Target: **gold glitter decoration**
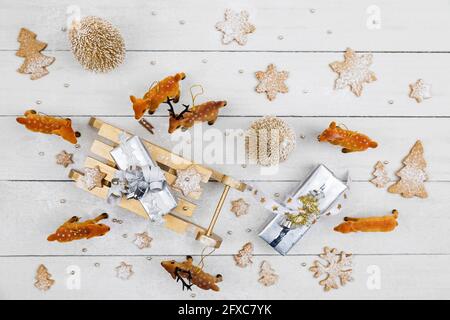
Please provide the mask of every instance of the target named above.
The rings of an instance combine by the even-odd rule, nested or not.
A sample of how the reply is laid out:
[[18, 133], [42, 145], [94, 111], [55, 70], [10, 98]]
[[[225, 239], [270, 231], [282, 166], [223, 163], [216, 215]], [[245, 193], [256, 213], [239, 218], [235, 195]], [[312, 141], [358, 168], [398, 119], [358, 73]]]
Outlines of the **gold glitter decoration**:
[[377, 80], [375, 73], [368, 69], [372, 62], [372, 54], [357, 55], [351, 48], [347, 48], [344, 55], [344, 62], [337, 61], [330, 64], [331, 69], [338, 74], [338, 78], [335, 81], [335, 89], [342, 89], [349, 85], [351, 91], [357, 96], [361, 96], [363, 87], [363, 83], [369, 83]]
[[246, 133], [245, 147], [247, 156], [251, 163], [254, 163], [263, 166], [273, 166], [285, 161], [295, 148], [296, 140], [296, 135], [292, 128], [282, 119], [272, 116], [267, 116], [253, 122]]
[[259, 81], [259, 83], [255, 89], [259, 93], [266, 93], [267, 98], [271, 101], [275, 99], [278, 92], [283, 93], [288, 93], [288, 88], [284, 82], [288, 78], [289, 72], [285, 71], [278, 72], [275, 65], [269, 64], [265, 72], [263, 71], [259, 71], [254, 74]]
[[299, 208], [299, 214], [286, 214], [288, 220], [294, 225], [298, 226], [310, 224], [314, 223], [320, 213], [318, 205], [318, 198], [310, 194], [302, 196], [297, 199], [303, 204], [302, 208]]
[[432, 97], [431, 94], [431, 85], [426, 83], [421, 79], [419, 79], [414, 83], [409, 85], [410, 88], [410, 92], [409, 97], [414, 99], [419, 103], [421, 103], [424, 99], [428, 99]]
[[43, 42], [36, 40], [37, 35], [29, 30], [21, 27], [17, 41], [20, 43], [20, 47], [16, 53], [16, 56], [20, 57], [25, 58], [23, 63], [17, 71], [24, 74], [31, 74], [30, 79], [35, 80], [41, 78], [49, 73], [46, 67], [50, 65], [55, 61], [54, 57], [45, 56], [40, 52], [46, 48], [47, 44]]
[[85, 69], [96, 72], [108, 72], [120, 65], [124, 61], [125, 53], [125, 46], [124, 41], [118, 29], [109, 22], [98, 17], [92, 16], [88, 16], [78, 21], [74, 21], [68, 33], [71, 49], [75, 57], [78, 61]]
[[65, 167], [65, 168], [69, 166], [67, 165], [73, 164], [73, 160], [72, 159], [73, 155], [72, 153], [68, 153], [64, 150], [57, 154], [56, 157], [56, 163]]
[[242, 11], [238, 13], [230, 9], [225, 10], [225, 20], [217, 23], [215, 28], [223, 33], [222, 42], [224, 44], [229, 44], [234, 40], [240, 45], [245, 45], [247, 42], [247, 34], [253, 33], [256, 29], [254, 25], [250, 24], [248, 21], [249, 17], [249, 13], [246, 11]]
[[42, 264], [38, 267], [35, 278], [36, 282], [34, 284], [35, 287], [40, 290], [45, 291], [49, 290], [51, 287], [55, 282], [52, 278], [51, 280], [51, 275], [43, 264]]

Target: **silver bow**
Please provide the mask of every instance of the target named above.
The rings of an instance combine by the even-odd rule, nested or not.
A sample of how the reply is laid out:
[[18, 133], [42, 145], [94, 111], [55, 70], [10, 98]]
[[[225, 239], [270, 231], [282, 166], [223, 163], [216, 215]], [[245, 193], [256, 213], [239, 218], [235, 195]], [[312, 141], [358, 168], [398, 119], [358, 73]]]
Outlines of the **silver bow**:
[[162, 190], [164, 186], [165, 180], [164, 175], [162, 171], [159, 167], [142, 166], [132, 166], [123, 172], [123, 177], [126, 183], [127, 195], [127, 199], [133, 198], [138, 200], [145, 196], [149, 192], [158, 192]]
[[135, 199], [140, 202], [152, 221], [162, 221], [162, 217], [176, 207], [176, 200], [170, 192], [167, 185], [163, 171], [152, 160], [147, 150], [138, 137], [128, 138], [124, 132], [119, 135], [120, 144], [110, 152], [119, 169], [111, 183], [111, 187], [108, 194], [108, 203], [115, 204], [119, 204], [123, 196], [127, 199]]

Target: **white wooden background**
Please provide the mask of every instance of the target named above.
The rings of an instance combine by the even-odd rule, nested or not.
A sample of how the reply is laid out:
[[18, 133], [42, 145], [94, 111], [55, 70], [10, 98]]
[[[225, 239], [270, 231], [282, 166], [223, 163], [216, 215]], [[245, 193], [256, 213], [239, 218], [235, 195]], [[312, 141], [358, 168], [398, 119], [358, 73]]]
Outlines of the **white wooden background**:
[[[91, 1], [67, 0], [0, 0], [0, 146], [0, 298], [53, 299], [95, 298], [100, 299], [234, 299], [264, 298], [271, 299], [450, 298], [450, 236], [449, 194], [450, 190], [450, 43], [447, 38], [450, 25], [450, 0], [412, 1], [366, 0], [342, 1], [250, 0], [246, 1], [168, 0]], [[400, 211], [399, 226], [394, 232], [385, 234], [339, 234], [331, 230], [343, 216], [330, 217], [318, 223], [286, 257], [280, 257], [256, 235], [270, 215], [253, 202], [249, 214], [238, 219], [229, 210], [231, 204], [227, 201], [215, 231], [225, 239], [222, 247], [206, 260], [207, 271], [224, 275], [218, 294], [195, 289], [195, 297], [181, 289], [159, 265], [162, 259], [180, 259], [187, 254], [198, 256], [202, 248], [198, 242], [153, 225], [122, 209], [107, 209], [113, 217], [124, 220], [122, 225], [110, 223], [112, 231], [106, 237], [63, 244], [46, 242], [46, 236], [71, 215], [90, 217], [106, 209], [103, 202], [79, 189], [67, 178], [68, 169], [55, 165], [54, 156], [62, 149], [75, 153], [73, 168], [80, 168], [96, 133], [86, 124], [93, 115], [166, 147], [172, 146], [167, 134], [167, 116], [162, 107], [151, 121], [159, 132], [152, 137], [133, 120], [128, 94], [142, 95], [153, 81], [178, 71], [187, 72], [184, 88], [200, 82], [207, 92], [205, 98], [229, 100], [215, 126], [220, 129], [248, 127], [251, 121], [266, 113], [281, 116], [293, 126], [298, 136], [305, 135], [290, 158], [275, 176], [261, 176], [258, 169], [238, 165], [212, 166], [223, 172], [258, 185], [282, 197], [298, 184], [315, 164], [323, 162], [342, 177], [349, 168], [355, 181], [345, 214], [359, 216], [386, 214], [395, 207]], [[125, 63], [115, 71], [105, 75], [91, 74], [80, 67], [69, 52], [64, 27], [68, 5], [79, 5], [82, 15], [97, 15], [107, 19], [121, 29], [128, 50]], [[376, 160], [385, 160], [392, 179], [403, 158], [417, 139], [423, 141], [427, 163], [429, 199], [405, 199], [376, 188], [369, 181]], [[362, 97], [357, 98], [347, 90], [333, 91], [335, 76], [327, 64], [341, 58], [346, 47], [375, 53], [372, 69], [380, 80], [365, 86]], [[354, 283], [325, 294], [307, 268], [326, 245], [354, 253]], [[31, 107], [46, 113], [70, 116], [82, 135], [79, 150], [56, 137], [30, 133], [15, 122], [15, 117]], [[39, 39], [49, 43], [47, 54], [56, 57], [48, 76], [36, 81], [15, 72], [22, 60], [14, 55], [18, 47], [16, 37], [21, 27], [26, 27], [37, 33]], [[378, 149], [343, 156], [336, 147], [317, 143], [316, 135], [334, 119], [379, 141]], [[247, 9], [257, 32], [250, 35], [246, 46], [220, 44], [221, 35], [214, 27], [228, 7], [236, 10]], [[253, 72], [265, 69], [268, 63], [275, 63], [279, 69], [290, 71], [288, 94], [280, 94], [273, 103], [253, 91], [257, 83]], [[210, 184], [194, 217], [195, 221], [205, 224], [219, 195], [219, 185]], [[433, 85], [433, 97], [420, 105], [408, 97], [408, 84], [421, 77]], [[266, 258], [281, 277], [277, 285], [266, 289], [257, 282], [260, 262]], [[33, 287], [35, 271], [41, 262], [46, 265], [57, 283], [44, 294]], [[236, 268], [232, 257], [248, 240], [255, 244], [254, 265], [246, 269]], [[377, 5], [381, 10], [381, 30], [371, 30], [366, 27], [367, 7]], [[67, 268], [74, 265], [81, 269], [81, 290], [67, 290]], [[370, 264], [379, 266], [381, 273], [381, 290], [369, 290], [366, 284]], [[154, 239], [152, 248], [140, 250], [132, 243], [135, 233], [147, 230]], [[127, 282], [115, 277], [114, 268], [122, 261], [133, 264], [135, 273]], [[240, 196], [232, 191], [229, 200]]]

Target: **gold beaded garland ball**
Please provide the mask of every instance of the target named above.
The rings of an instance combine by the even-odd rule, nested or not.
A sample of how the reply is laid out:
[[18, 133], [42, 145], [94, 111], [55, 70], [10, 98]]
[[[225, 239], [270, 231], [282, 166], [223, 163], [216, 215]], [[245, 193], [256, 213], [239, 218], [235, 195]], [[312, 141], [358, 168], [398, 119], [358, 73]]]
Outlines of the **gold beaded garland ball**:
[[101, 18], [94, 16], [87, 16], [78, 21], [74, 21], [68, 33], [71, 49], [75, 57], [83, 67], [91, 71], [98, 72], [108, 72], [115, 68], [123, 62], [125, 55], [125, 46], [124, 41], [118, 29], [109, 22]]
[[262, 166], [271, 166], [276, 165], [286, 160], [291, 152], [294, 150], [296, 142], [295, 133], [291, 127], [283, 120], [274, 116], [266, 116], [253, 122], [247, 131], [245, 144], [247, 157], [250, 162], [258, 164]]

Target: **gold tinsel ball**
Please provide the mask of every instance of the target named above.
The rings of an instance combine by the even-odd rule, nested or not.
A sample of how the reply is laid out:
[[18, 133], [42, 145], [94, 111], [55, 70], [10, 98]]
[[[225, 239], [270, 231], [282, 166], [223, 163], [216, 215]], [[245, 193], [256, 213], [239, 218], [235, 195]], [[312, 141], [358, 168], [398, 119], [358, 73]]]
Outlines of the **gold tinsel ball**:
[[125, 55], [125, 46], [124, 41], [118, 29], [109, 22], [98, 17], [93, 16], [83, 17], [80, 21], [74, 21], [68, 33], [71, 49], [75, 57], [84, 68], [96, 72], [108, 72], [115, 68], [123, 62]]
[[262, 166], [271, 166], [276, 165], [286, 160], [291, 152], [294, 150], [296, 142], [295, 133], [291, 127], [282, 119], [272, 116], [266, 116], [253, 122], [247, 131], [245, 144], [247, 157], [250, 162], [258, 164]]

